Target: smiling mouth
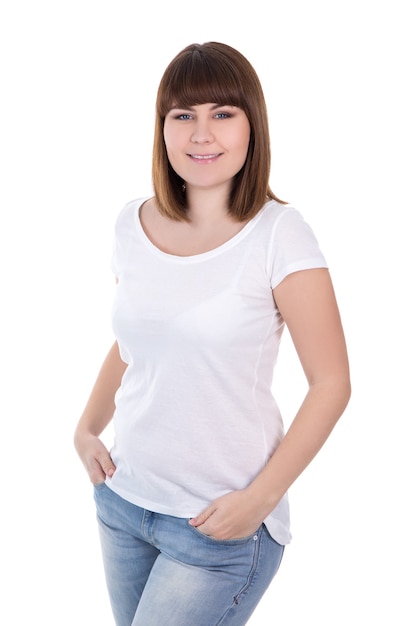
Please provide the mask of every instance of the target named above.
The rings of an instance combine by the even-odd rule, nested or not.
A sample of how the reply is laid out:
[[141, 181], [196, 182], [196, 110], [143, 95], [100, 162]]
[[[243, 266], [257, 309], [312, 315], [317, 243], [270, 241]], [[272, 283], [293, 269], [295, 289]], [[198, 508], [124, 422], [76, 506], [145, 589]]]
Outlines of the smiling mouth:
[[204, 155], [198, 154], [189, 154], [188, 156], [194, 159], [199, 160], [208, 160], [213, 159], [220, 156], [221, 154], [222, 153], [217, 153], [215, 154], [208, 154]]

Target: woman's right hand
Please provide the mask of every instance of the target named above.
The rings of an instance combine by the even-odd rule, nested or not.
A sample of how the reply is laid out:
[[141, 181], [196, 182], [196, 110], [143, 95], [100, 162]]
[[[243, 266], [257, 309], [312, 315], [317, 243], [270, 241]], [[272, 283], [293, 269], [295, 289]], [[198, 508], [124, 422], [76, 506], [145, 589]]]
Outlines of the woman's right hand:
[[107, 477], [111, 477], [114, 473], [116, 468], [111, 459], [109, 452], [98, 437], [105, 429], [112, 419], [115, 411], [115, 395], [119, 387], [127, 365], [121, 358], [117, 341], [114, 341], [101, 367], [86, 405], [77, 424], [74, 435], [74, 445], [86, 469], [91, 481], [95, 484], [102, 483]]
[[111, 477], [114, 473], [116, 468], [107, 449], [100, 439], [96, 436], [88, 433], [83, 433], [77, 432], [74, 439], [75, 447], [81, 460], [82, 461], [92, 483], [97, 484], [102, 483], [107, 477]]

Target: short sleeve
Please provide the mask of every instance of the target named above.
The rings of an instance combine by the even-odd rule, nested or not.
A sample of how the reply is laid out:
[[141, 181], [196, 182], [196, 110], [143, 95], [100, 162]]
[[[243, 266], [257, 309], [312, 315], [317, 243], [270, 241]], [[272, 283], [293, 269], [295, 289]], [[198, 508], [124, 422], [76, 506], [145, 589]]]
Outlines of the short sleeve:
[[117, 216], [114, 228], [112, 250], [110, 260], [110, 269], [117, 278], [127, 263], [128, 251], [133, 237], [134, 239], [136, 233], [135, 224], [138, 219], [138, 209], [143, 201], [142, 199], [135, 199], [126, 204]]
[[113, 243], [111, 255], [110, 260], [110, 268], [113, 274], [117, 277], [118, 277], [119, 273], [118, 267], [117, 250], [117, 245], [116, 236], [114, 233], [113, 239]]
[[268, 259], [268, 268], [271, 284], [273, 289], [288, 275], [294, 272], [302, 270], [328, 267], [325, 257], [321, 251], [317, 240], [311, 228], [304, 220], [301, 214], [293, 206], [287, 206], [277, 220], [272, 231]]

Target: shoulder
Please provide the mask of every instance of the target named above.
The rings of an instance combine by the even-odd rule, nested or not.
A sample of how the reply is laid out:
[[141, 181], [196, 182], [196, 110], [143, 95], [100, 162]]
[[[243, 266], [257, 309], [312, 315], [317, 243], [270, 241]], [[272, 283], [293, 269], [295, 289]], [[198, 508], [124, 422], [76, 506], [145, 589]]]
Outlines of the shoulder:
[[130, 230], [135, 223], [139, 218], [139, 213], [140, 209], [145, 202], [150, 198], [147, 197], [140, 197], [142, 198], [137, 198], [126, 203], [116, 216], [115, 225], [115, 230], [118, 235], [126, 228]]
[[267, 202], [261, 210], [259, 216], [259, 222], [260, 230], [263, 231], [268, 241], [272, 242], [293, 240], [299, 237], [303, 238], [306, 236], [315, 238], [313, 232], [310, 226], [305, 220], [302, 214], [296, 207], [291, 204], [285, 204], [272, 200]]
[[264, 238], [267, 243], [267, 267], [273, 289], [287, 274], [300, 270], [327, 267], [327, 263], [312, 229], [304, 219], [301, 213], [291, 204], [282, 204], [272, 200], [264, 206], [262, 219]]
[[150, 197], [141, 197], [132, 200], [126, 203], [120, 211], [116, 219], [116, 223], [117, 222], [130, 215], [138, 213], [141, 207]]
[[267, 222], [270, 225], [277, 224], [284, 219], [287, 221], [298, 221], [303, 220], [301, 213], [296, 208], [296, 207], [289, 203], [286, 204], [278, 202], [274, 200], [266, 202], [261, 211], [263, 215], [263, 221]]

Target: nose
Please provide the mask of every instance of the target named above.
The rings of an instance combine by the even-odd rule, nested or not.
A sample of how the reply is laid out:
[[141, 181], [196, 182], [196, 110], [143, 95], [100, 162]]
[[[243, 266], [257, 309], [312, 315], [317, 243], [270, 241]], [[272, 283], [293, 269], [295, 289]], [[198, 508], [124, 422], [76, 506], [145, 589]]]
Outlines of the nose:
[[194, 143], [211, 143], [214, 138], [212, 130], [209, 121], [204, 120], [196, 120], [195, 125], [192, 132], [191, 141]]

